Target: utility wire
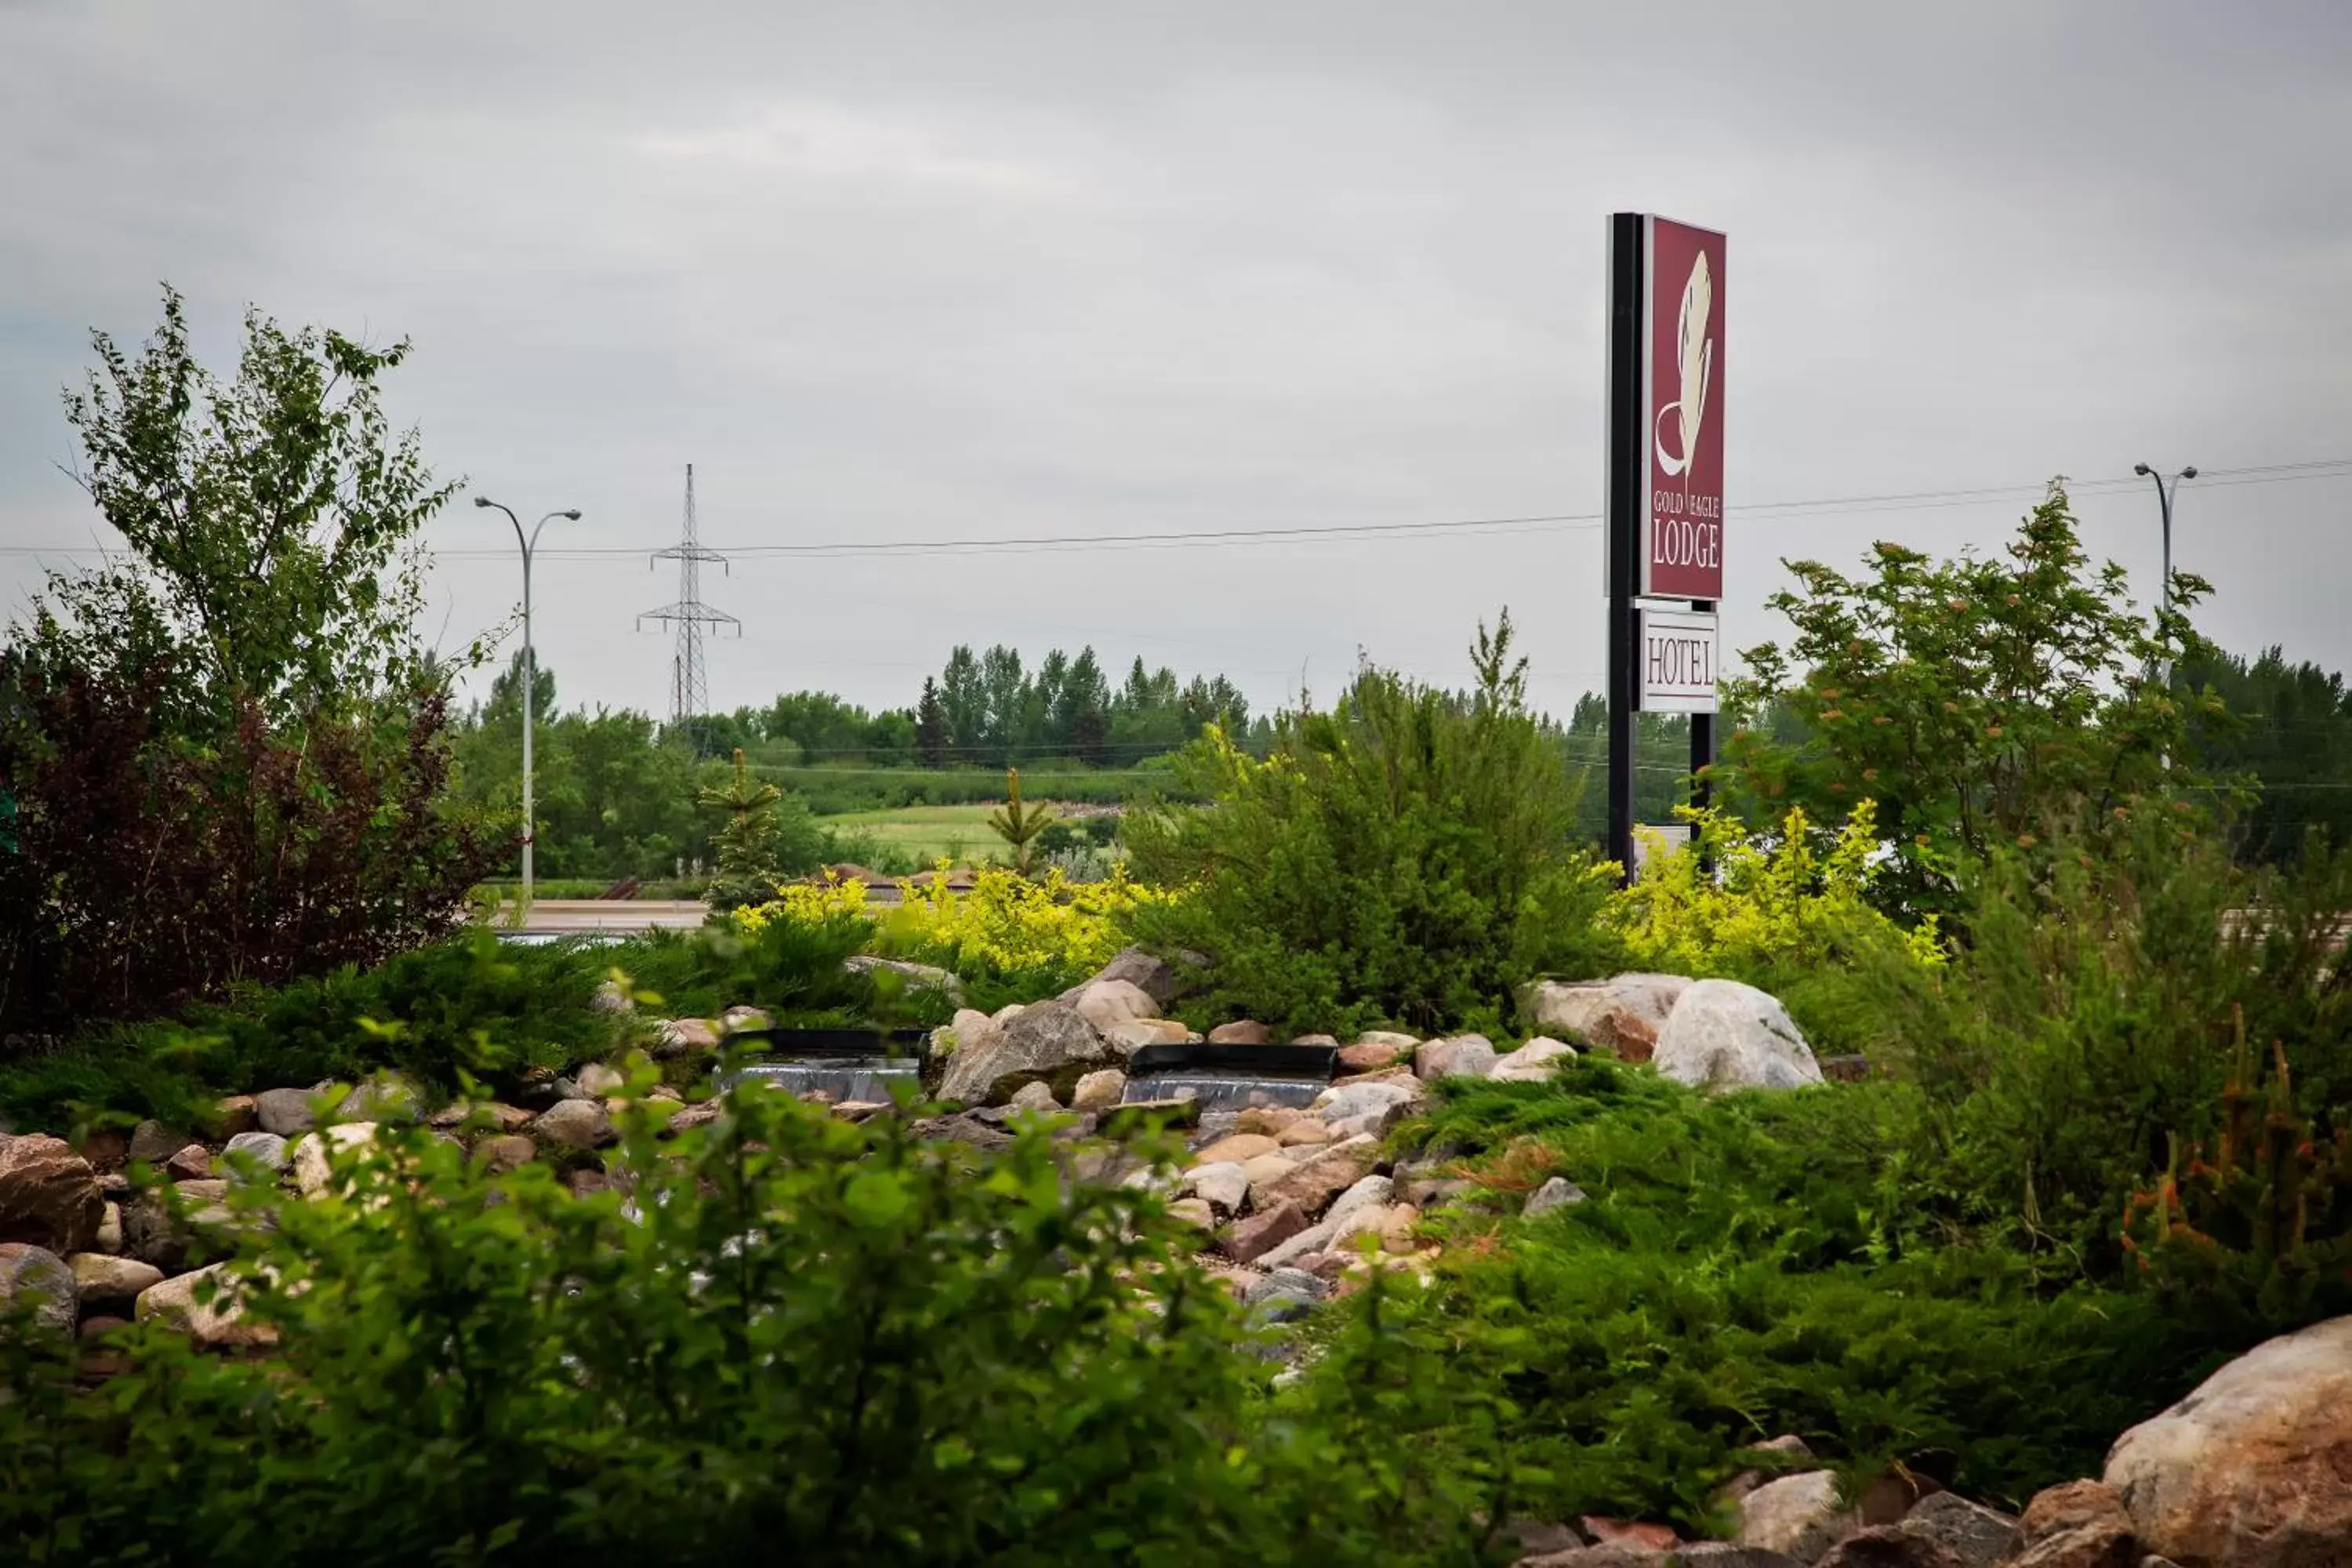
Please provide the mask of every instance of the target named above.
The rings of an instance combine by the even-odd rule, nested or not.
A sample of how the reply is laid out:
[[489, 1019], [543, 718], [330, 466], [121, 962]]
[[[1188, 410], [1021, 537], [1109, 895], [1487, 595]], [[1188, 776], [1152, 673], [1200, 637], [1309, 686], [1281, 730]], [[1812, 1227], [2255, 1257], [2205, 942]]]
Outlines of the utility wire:
[[[797, 544], [756, 544], [728, 547], [724, 552], [738, 558], [823, 558], [1006, 552], [1433, 537], [1486, 532], [1564, 531], [1598, 529], [1605, 520], [1599, 511], [1410, 521], [1143, 532], [890, 541], [833, 541]], [[1905, 510], [1970, 505], [2039, 496], [2046, 485], [2035, 482], [2002, 486], [1753, 502], [1727, 507], [1727, 514], [1779, 521], [1801, 515], [1838, 515], [1868, 510]], [[2200, 488], [2352, 478], [2352, 457], [2203, 471], [2196, 484]], [[640, 546], [582, 546], [543, 549], [541, 556], [580, 559], [647, 557], [650, 550]], [[2073, 496], [2130, 492], [2143, 483], [2136, 476], [2068, 481]], [[112, 552], [101, 546], [0, 545], [0, 555], [100, 555]], [[507, 552], [458, 546], [433, 552], [442, 559], [504, 559]]]

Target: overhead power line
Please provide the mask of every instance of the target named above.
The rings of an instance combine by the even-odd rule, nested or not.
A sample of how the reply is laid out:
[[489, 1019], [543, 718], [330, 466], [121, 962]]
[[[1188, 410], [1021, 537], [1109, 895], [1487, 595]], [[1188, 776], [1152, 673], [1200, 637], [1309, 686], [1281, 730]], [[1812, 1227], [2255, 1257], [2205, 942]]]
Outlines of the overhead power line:
[[[733, 559], [947, 555], [1376, 540], [1526, 531], [1575, 531], [1600, 528], [1604, 520], [1599, 511], [1418, 521], [1063, 535], [1044, 534], [883, 541], [838, 540], [796, 544], [756, 544], [728, 547], [723, 552]], [[1727, 506], [1728, 515], [1778, 522], [1807, 515], [1832, 516], [1876, 510], [1901, 511], [2033, 500], [2044, 491], [2046, 480], [1998, 486], [1797, 499]], [[2196, 484], [2200, 489], [2352, 478], [2352, 457], [2203, 471]], [[544, 551], [542, 556], [583, 559], [644, 556], [645, 546], [572, 546]], [[2104, 495], [2137, 489], [2140, 480], [2125, 477], [2068, 480], [2071, 496]], [[110, 552], [100, 546], [5, 545], [0, 554], [43, 556], [101, 555]], [[491, 558], [494, 551], [457, 548], [434, 552], [441, 559]]]

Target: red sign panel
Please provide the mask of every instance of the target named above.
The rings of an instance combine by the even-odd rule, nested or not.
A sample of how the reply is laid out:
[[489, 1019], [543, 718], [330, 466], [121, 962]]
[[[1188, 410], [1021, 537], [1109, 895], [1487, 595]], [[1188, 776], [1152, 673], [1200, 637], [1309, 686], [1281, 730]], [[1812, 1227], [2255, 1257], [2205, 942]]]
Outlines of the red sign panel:
[[1649, 596], [1715, 601], [1723, 597], [1724, 351], [1726, 239], [1723, 235], [1651, 216], [1647, 228], [1643, 405], [1648, 416], [1645, 500], [1643, 509], [1641, 593]]

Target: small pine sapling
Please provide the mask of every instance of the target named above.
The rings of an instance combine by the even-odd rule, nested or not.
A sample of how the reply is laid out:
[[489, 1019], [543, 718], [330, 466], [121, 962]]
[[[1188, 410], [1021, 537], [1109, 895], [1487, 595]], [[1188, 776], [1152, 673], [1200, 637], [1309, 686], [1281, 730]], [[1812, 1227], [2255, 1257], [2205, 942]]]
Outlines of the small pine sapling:
[[1021, 796], [1018, 769], [1007, 768], [1007, 803], [990, 816], [988, 826], [1006, 844], [1011, 868], [1024, 878], [1032, 874], [1038, 837], [1055, 818], [1049, 806], [1025, 806]]

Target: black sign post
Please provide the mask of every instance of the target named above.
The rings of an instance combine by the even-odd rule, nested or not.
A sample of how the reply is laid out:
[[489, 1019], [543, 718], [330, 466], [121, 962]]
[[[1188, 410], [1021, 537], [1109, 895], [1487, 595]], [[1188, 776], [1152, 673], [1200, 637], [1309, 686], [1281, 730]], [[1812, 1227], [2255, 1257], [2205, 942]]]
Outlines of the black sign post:
[[1629, 882], [1634, 868], [1635, 759], [1640, 683], [1637, 602], [1640, 582], [1643, 489], [1646, 481], [1648, 455], [1643, 370], [1646, 228], [1642, 214], [1612, 214], [1609, 230], [1606, 437], [1606, 528], [1608, 543], [1609, 826], [1604, 854], [1621, 866]]

